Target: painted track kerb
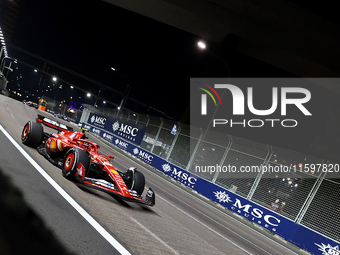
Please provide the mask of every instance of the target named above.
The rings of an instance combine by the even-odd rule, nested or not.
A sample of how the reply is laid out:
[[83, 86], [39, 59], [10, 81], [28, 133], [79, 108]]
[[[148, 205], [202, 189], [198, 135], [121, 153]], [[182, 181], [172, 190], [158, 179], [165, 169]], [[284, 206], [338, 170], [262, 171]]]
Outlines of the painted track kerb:
[[35, 168], [51, 185], [71, 206], [77, 210], [80, 215], [96, 229], [98, 233], [106, 239], [120, 254], [125, 255], [130, 255], [132, 254], [128, 251], [113, 237], [91, 216], [87, 212], [70, 196], [38, 165], [26, 152], [9, 134], [0, 124], [0, 130], [7, 138], [16, 148], [31, 164]]

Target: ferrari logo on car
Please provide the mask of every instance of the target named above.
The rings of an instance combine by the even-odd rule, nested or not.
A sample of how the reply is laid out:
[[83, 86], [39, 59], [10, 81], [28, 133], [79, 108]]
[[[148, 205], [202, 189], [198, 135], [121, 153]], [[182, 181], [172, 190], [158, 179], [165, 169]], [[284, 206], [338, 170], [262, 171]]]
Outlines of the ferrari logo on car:
[[56, 144], [55, 140], [53, 140], [50, 145], [50, 149], [54, 150], [56, 148]]

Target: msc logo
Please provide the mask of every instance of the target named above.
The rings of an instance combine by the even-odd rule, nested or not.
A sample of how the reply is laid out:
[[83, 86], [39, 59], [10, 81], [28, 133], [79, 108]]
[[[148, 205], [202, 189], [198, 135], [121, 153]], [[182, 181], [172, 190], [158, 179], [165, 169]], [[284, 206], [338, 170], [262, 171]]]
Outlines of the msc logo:
[[115, 142], [116, 145], [122, 148], [127, 149], [128, 145], [129, 144], [121, 140], [117, 139], [116, 139]]
[[195, 185], [197, 181], [197, 179], [191, 176], [187, 173], [181, 170], [178, 171], [176, 168], [171, 169], [171, 166], [167, 163], [168, 164], [163, 164], [162, 167], [163, 171], [167, 173], [171, 176], [176, 179], [176, 178], [181, 181], [187, 181], [188, 183], [188, 185]]
[[112, 125], [112, 129], [114, 133], [115, 132], [118, 130], [120, 132], [125, 133], [123, 134], [134, 136], [134, 137], [137, 136], [138, 132], [138, 128], [136, 128], [126, 124], [120, 123], [117, 121]]
[[117, 120], [112, 126], [113, 132], [117, 131], [119, 128], [119, 123]]
[[92, 124], [93, 123], [103, 125], [105, 125], [106, 120], [107, 119], [102, 117], [96, 116], [93, 115], [90, 120]]
[[340, 255], [339, 245], [338, 247], [338, 245], [333, 247], [329, 244], [325, 245], [326, 244], [321, 243], [321, 245], [320, 245], [316, 243], [315, 244], [320, 248], [318, 249], [324, 253], [321, 254], [326, 255]]
[[100, 135], [101, 131], [101, 130], [94, 128], [93, 127], [92, 132], [98, 135]]
[[214, 193], [217, 200], [219, 200], [220, 204], [221, 202], [226, 203], [233, 202], [229, 196], [225, 191], [221, 192], [223, 191], [215, 191], [217, 192], [212, 192]]
[[106, 140], [112, 141], [114, 137], [112, 135], [105, 133], [103, 133], [103, 138], [108, 139]]
[[138, 150], [138, 148], [135, 148], [133, 151], [134, 154], [138, 156], [138, 157], [151, 163], [152, 159], [153, 161], [153, 156], [141, 150]]
[[272, 231], [275, 232], [276, 230], [275, 226], [276, 227], [280, 225], [281, 220], [274, 216], [269, 214], [265, 214], [265, 212], [255, 207], [255, 208], [250, 204], [248, 204], [242, 205], [240, 200], [236, 198], [235, 199], [235, 203], [231, 206], [231, 210], [235, 211], [238, 213], [254, 222], [259, 223], [257, 224], [262, 224], [262, 220], [264, 220], [265, 227], [267, 228], [272, 227]]

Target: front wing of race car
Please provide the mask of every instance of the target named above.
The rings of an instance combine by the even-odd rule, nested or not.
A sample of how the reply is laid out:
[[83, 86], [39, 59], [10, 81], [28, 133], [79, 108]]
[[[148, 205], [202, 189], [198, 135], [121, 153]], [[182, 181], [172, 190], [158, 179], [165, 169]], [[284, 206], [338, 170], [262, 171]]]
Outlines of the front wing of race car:
[[133, 202], [136, 202], [150, 206], [156, 205], [155, 204], [155, 195], [154, 191], [150, 188], [148, 190], [145, 196], [145, 198], [143, 198], [136, 193], [136, 191], [132, 190], [126, 190], [122, 192], [120, 192], [118, 188], [112, 183], [104, 180], [86, 177], [84, 177], [84, 181], [83, 181], [82, 185], [99, 190], [103, 191], [115, 197], [121, 198], [121, 199]]

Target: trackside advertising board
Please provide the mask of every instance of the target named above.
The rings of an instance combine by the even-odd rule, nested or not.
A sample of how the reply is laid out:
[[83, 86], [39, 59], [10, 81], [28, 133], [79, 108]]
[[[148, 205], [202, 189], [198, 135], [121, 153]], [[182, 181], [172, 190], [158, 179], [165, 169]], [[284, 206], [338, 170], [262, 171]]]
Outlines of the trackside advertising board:
[[101, 137], [121, 149], [131, 154], [153, 167], [183, 184], [195, 190], [199, 193], [245, 218], [257, 224], [309, 252], [313, 254], [328, 255], [340, 255], [339, 248], [340, 244], [303, 226], [296, 223], [274, 212], [225, 189], [180, 168], [157, 156], [147, 151], [140, 148], [134, 144], [122, 139], [114, 134], [98, 128], [93, 125], [88, 123], [83, 126], [91, 132]]
[[[142, 124], [137, 124], [133, 122], [128, 122], [113, 118], [109, 118], [101, 116], [100, 115], [91, 113], [87, 122], [93, 126], [91, 132], [95, 133], [100, 134], [100, 129], [111, 133], [115, 135], [131, 142], [135, 144], [140, 145], [145, 133], [146, 126]], [[94, 127], [95, 132], [93, 130]], [[98, 130], [95, 128], [100, 128], [98, 129]]]

